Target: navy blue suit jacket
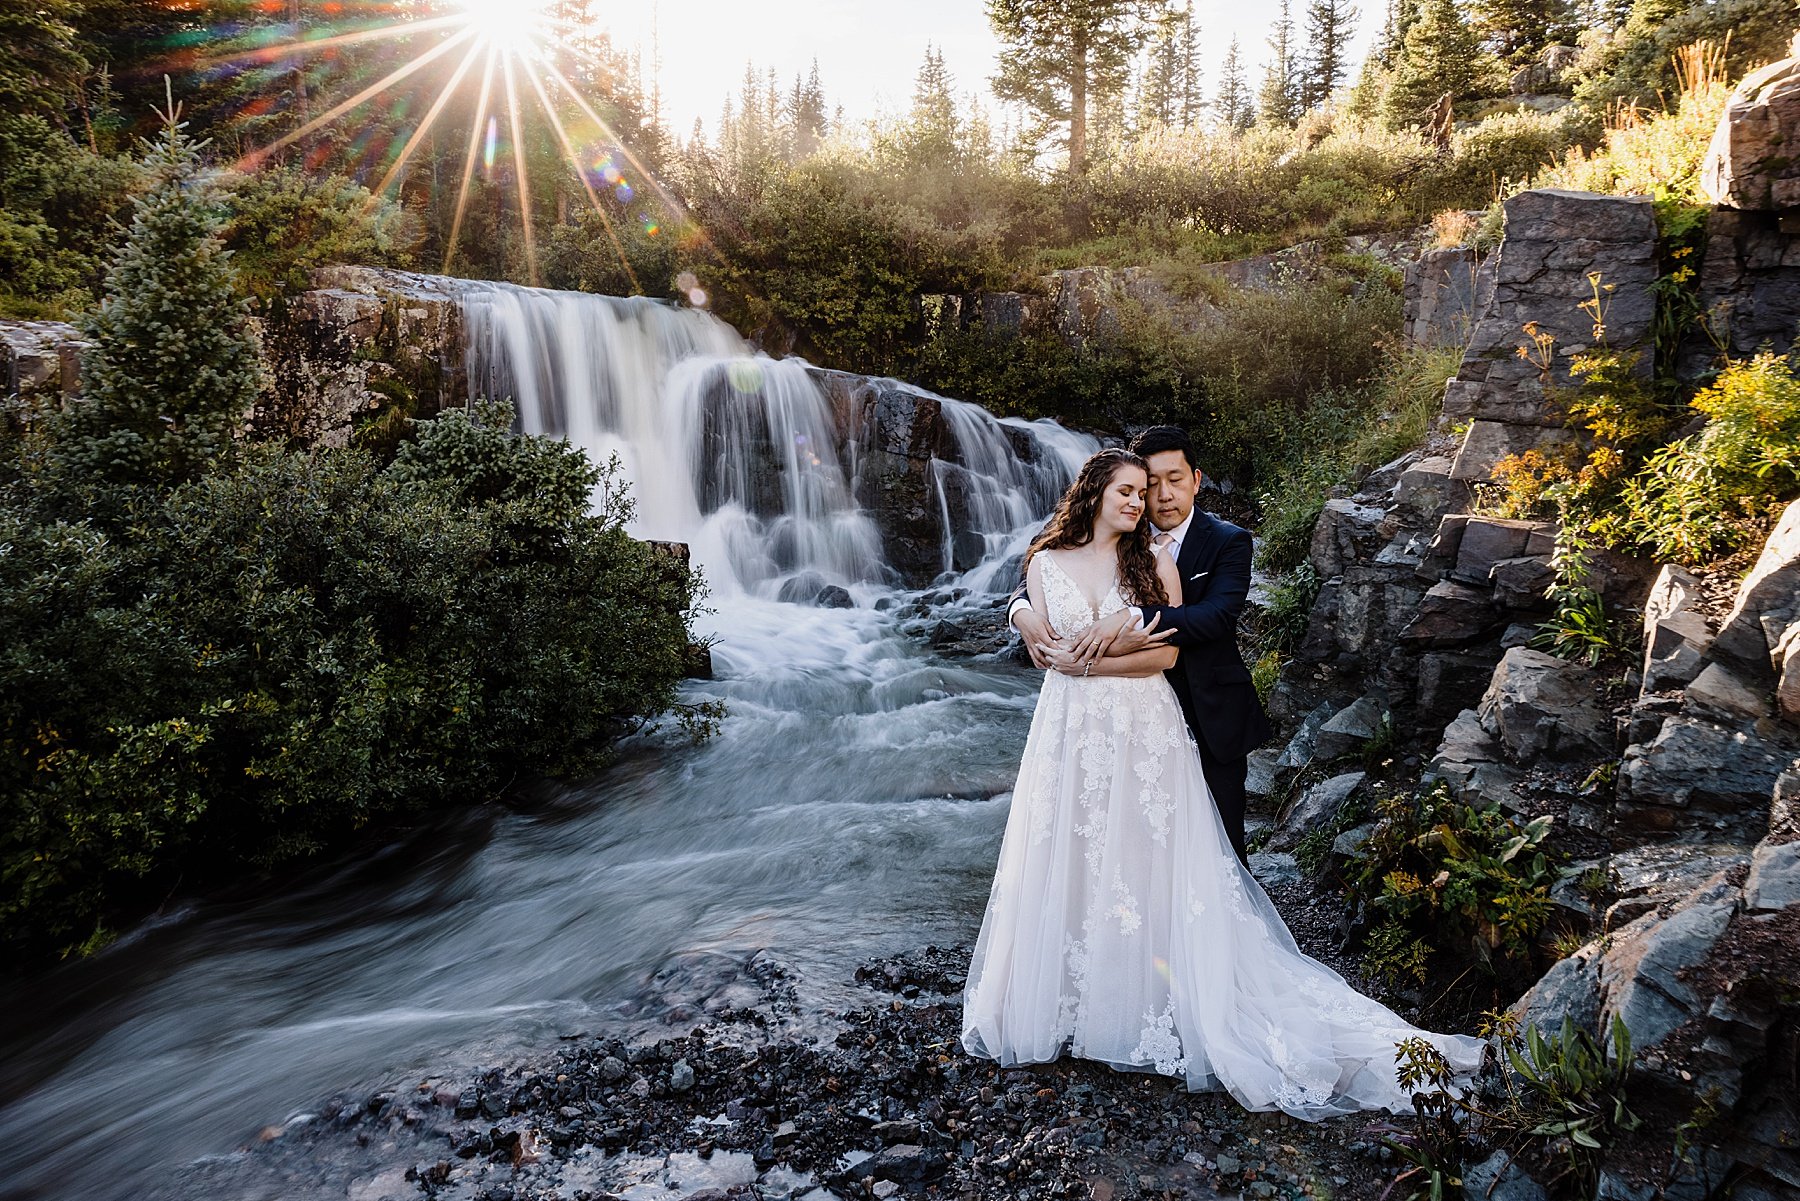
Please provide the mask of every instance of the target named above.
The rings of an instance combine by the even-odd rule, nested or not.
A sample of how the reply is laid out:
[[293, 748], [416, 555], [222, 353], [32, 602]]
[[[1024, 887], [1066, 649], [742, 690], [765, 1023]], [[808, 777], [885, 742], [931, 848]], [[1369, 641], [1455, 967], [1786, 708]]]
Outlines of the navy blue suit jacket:
[[1195, 735], [1216, 758], [1229, 760], [1243, 757], [1269, 739], [1273, 734], [1237, 645], [1236, 630], [1250, 587], [1253, 546], [1250, 532], [1197, 509], [1176, 558], [1184, 589], [1181, 606], [1144, 606], [1145, 622], [1160, 618], [1155, 628], [1176, 630], [1168, 642], [1182, 651], [1176, 665], [1166, 673]]

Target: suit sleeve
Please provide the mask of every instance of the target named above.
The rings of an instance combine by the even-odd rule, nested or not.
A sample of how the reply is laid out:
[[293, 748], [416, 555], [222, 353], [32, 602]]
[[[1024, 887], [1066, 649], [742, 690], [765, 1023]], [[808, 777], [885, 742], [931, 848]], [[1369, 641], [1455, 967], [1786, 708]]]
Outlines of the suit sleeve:
[[1160, 617], [1157, 629], [1173, 628], [1176, 632], [1167, 642], [1178, 647], [1190, 647], [1212, 641], [1234, 637], [1236, 624], [1246, 602], [1250, 585], [1253, 543], [1249, 532], [1239, 531], [1221, 549], [1215, 561], [1209, 586], [1203, 599], [1177, 607], [1163, 606], [1145, 606], [1144, 622]]

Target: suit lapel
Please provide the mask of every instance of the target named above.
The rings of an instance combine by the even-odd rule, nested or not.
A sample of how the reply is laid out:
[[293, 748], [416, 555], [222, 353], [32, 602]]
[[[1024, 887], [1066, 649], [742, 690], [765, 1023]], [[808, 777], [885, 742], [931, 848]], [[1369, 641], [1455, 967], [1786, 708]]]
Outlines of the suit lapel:
[[1183, 541], [1180, 554], [1177, 561], [1183, 583], [1184, 599], [1194, 592], [1196, 584], [1202, 587], [1208, 582], [1204, 579], [1197, 581], [1190, 578], [1213, 558], [1213, 542], [1217, 533], [1209, 515], [1196, 509], [1189, 530], [1189, 536]]

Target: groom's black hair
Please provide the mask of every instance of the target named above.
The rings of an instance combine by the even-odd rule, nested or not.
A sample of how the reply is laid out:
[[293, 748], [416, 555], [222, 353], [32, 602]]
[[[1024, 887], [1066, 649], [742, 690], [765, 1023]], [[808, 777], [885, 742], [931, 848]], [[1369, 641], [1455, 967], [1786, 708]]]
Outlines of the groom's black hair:
[[1147, 458], [1154, 454], [1170, 451], [1181, 451], [1191, 470], [1198, 471], [1195, 452], [1191, 441], [1186, 431], [1179, 427], [1164, 425], [1150, 428], [1139, 434], [1130, 445], [1130, 450], [1141, 458]]

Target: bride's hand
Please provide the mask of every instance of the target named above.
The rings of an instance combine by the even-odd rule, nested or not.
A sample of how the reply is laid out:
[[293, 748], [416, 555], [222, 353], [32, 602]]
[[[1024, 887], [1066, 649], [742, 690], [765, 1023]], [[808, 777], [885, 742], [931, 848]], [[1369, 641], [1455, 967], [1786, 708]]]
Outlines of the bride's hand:
[[1054, 647], [1044, 649], [1043, 656], [1049, 669], [1070, 676], [1082, 676], [1087, 674], [1090, 666], [1086, 660], [1072, 651]]

